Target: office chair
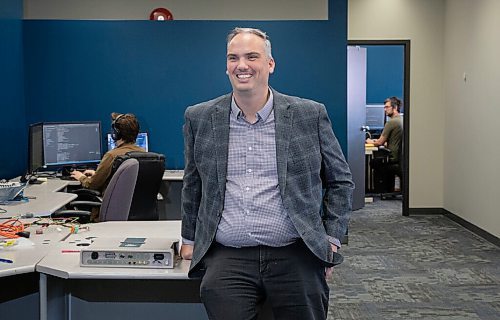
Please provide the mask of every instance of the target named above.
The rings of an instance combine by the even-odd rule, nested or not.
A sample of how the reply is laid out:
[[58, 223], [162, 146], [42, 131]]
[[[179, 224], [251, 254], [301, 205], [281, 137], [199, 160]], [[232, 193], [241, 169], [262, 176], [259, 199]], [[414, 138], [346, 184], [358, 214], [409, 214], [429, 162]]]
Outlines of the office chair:
[[128, 220], [138, 221], [149, 220], [159, 220], [158, 205], [158, 195], [162, 181], [163, 176], [165, 169], [165, 155], [153, 152], [128, 152], [127, 154], [117, 157], [114, 162], [112, 171], [119, 169], [124, 161], [131, 158], [136, 159], [139, 163], [139, 170], [134, 192]]
[[127, 159], [114, 174], [106, 189], [100, 211], [99, 217], [99, 221], [127, 221], [129, 217], [131, 204], [132, 204], [132, 197], [134, 193], [139, 170], [139, 162], [135, 159]]
[[[139, 170], [139, 162], [135, 159], [126, 159], [113, 175], [104, 193], [102, 200], [98, 197], [94, 195], [93, 201], [85, 201], [79, 200], [71, 202], [68, 206], [75, 210], [61, 210], [56, 212], [51, 216], [54, 218], [63, 218], [77, 217], [80, 223], [88, 222], [90, 218], [92, 208], [96, 207], [100, 207], [99, 217], [99, 221], [124, 221], [128, 220], [131, 205]], [[93, 194], [91, 191], [89, 194]]]
[[[374, 152], [374, 159], [372, 159], [371, 167], [374, 169], [374, 177], [375, 193], [380, 195], [381, 200], [389, 198], [393, 198], [401, 195], [401, 190], [403, 190], [403, 175], [402, 162], [403, 140], [402, 138], [399, 147], [399, 162], [391, 162], [390, 157], [391, 151], [386, 148]], [[394, 190], [395, 179], [396, 175], [400, 178], [400, 191]]]

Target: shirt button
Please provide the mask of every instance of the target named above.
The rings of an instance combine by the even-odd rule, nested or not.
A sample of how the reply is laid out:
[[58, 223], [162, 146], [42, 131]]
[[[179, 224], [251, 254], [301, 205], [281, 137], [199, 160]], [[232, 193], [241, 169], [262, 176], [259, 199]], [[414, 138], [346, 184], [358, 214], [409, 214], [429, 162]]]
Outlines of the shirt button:
[[247, 149], [251, 151], [252, 149], [252, 147], [250, 147]]
[[245, 190], [248, 191], [251, 189], [248, 187], [246, 187]]
[[250, 173], [252, 172], [252, 169], [248, 169], [247, 172]]

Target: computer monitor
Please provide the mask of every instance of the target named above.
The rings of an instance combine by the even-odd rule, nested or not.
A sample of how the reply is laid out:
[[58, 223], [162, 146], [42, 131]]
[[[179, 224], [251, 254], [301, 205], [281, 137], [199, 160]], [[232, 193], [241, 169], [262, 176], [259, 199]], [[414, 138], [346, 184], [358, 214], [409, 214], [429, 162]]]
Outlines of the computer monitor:
[[43, 151], [43, 123], [36, 123], [29, 126], [28, 147], [28, 174], [32, 174], [34, 173], [44, 166]]
[[[137, 137], [136, 141], [136, 145], [142, 148], [147, 152], [148, 152], [148, 133], [146, 132], [140, 132]], [[112, 137], [111, 133], [108, 133], [107, 136], [108, 151], [114, 149], [116, 146], [116, 144]]]
[[380, 130], [384, 128], [386, 117], [384, 109], [384, 104], [367, 104], [366, 107], [366, 125], [369, 126], [370, 130]]
[[66, 165], [94, 165], [99, 163], [101, 159], [101, 127], [100, 122], [61, 122], [57, 123], [43, 123], [43, 161], [45, 166], [51, 166], [58, 167]]

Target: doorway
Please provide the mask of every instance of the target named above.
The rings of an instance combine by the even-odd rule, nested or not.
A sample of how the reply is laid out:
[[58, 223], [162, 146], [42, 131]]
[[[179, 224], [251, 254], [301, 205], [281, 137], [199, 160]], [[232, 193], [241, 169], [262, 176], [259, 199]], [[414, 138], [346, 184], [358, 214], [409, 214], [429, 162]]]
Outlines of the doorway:
[[[348, 46], [352, 46], [382, 48], [386, 48], [390, 46], [401, 46], [402, 50], [403, 69], [402, 86], [403, 97], [402, 98], [404, 111], [403, 122], [403, 157], [402, 161], [403, 169], [403, 182], [401, 190], [402, 194], [402, 216], [409, 216], [409, 157], [410, 115], [410, 40], [348, 40]], [[395, 94], [389, 94], [386, 96], [391, 96]]]

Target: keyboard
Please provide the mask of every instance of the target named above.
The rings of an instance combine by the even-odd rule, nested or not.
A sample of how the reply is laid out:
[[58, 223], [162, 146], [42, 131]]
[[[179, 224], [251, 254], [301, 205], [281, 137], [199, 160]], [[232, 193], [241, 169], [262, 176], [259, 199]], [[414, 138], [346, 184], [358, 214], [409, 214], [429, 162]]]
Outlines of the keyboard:
[[71, 176], [61, 176], [60, 179], [63, 180], [73, 181], [77, 181], [76, 179]]

